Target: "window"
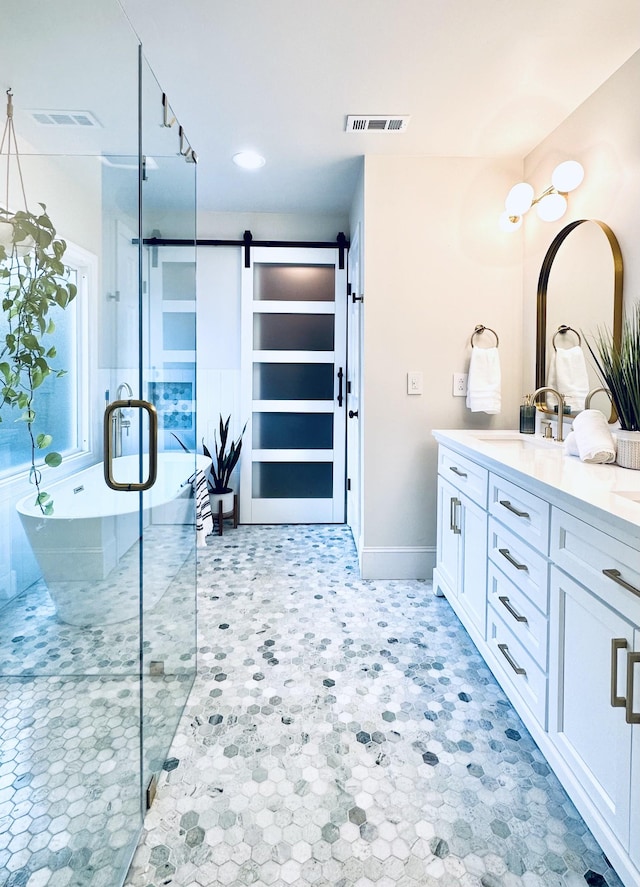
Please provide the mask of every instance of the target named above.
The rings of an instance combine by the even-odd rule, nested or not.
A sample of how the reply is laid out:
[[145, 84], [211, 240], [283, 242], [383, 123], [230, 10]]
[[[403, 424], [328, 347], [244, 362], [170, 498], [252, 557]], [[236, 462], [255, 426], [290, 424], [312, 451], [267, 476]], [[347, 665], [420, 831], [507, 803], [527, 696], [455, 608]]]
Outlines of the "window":
[[[36, 391], [34, 401], [36, 416], [34, 435], [44, 431], [54, 437], [50, 449], [61, 453], [63, 457], [88, 449], [86, 428], [88, 424], [88, 387], [86, 383], [87, 350], [79, 347], [80, 343], [87, 342], [87, 336], [83, 334], [87, 313], [89, 266], [94, 258], [69, 244], [64, 257], [65, 264], [70, 270], [69, 280], [77, 285], [78, 291], [76, 298], [64, 310], [54, 305], [48, 314], [55, 324], [55, 332], [45, 337], [46, 347], [56, 346], [56, 356], [50, 362], [54, 369], [64, 369], [66, 374], [58, 378], [53, 372]], [[0, 478], [24, 472], [31, 464], [31, 444], [25, 425], [19, 420], [22, 410], [3, 407], [0, 428]], [[0, 352], [4, 343], [9, 323], [0, 311]], [[48, 450], [42, 452], [43, 459]]]

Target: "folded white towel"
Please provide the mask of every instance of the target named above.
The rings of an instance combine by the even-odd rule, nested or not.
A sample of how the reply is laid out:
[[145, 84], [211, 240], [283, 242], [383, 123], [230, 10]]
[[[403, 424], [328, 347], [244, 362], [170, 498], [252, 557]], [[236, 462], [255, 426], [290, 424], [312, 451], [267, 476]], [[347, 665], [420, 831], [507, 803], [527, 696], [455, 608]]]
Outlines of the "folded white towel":
[[610, 431], [604, 414], [598, 410], [589, 409], [581, 412], [573, 419], [573, 429], [580, 459], [584, 462], [597, 463], [614, 463], [616, 458], [616, 442]]
[[566, 455], [575, 456], [579, 456], [579, 452], [576, 440], [576, 436], [574, 431], [570, 431], [564, 442], [564, 450]]
[[498, 414], [501, 410], [501, 376], [499, 355], [497, 347], [486, 348], [472, 347], [467, 384], [466, 406], [473, 412], [485, 412], [489, 414]]
[[583, 349], [577, 345], [572, 347], [558, 350], [553, 352], [549, 368], [548, 385], [554, 388], [564, 396], [565, 404], [569, 405], [574, 412], [584, 410], [585, 400], [589, 390], [589, 383], [587, 369]]
[[206, 536], [210, 535], [213, 529], [213, 521], [210, 503], [207, 478], [204, 471], [199, 470], [190, 479], [194, 492], [196, 516], [196, 547], [206, 547]]

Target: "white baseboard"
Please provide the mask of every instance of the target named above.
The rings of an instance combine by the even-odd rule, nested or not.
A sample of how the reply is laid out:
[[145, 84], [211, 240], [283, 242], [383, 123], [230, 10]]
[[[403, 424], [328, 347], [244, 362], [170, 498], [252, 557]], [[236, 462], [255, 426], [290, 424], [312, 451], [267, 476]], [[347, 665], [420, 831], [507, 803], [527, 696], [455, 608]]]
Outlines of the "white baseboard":
[[362, 547], [359, 551], [360, 574], [362, 579], [431, 579], [436, 561], [436, 547], [428, 547]]

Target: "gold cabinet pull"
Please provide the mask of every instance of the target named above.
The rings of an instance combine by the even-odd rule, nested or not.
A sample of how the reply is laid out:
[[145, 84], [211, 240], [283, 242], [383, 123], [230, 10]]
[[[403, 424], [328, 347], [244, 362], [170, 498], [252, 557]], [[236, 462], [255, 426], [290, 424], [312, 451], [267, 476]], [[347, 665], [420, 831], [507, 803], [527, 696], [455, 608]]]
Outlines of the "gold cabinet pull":
[[517, 622], [523, 623], [527, 623], [527, 617], [520, 614], [514, 609], [512, 604], [507, 596], [499, 596], [499, 600], [511, 615]]
[[508, 649], [508, 645], [503, 643], [499, 643], [498, 648], [509, 664], [516, 674], [521, 675], [526, 675], [526, 670], [517, 664]]
[[528, 571], [528, 567], [526, 565], [518, 563], [513, 557], [510, 553], [508, 549], [504, 548], [500, 548], [498, 552], [510, 562], [515, 568], [519, 570]]
[[608, 569], [603, 569], [602, 573], [627, 590], [640, 597], [640, 590], [623, 579], [619, 570], [612, 568]]
[[456, 497], [452, 497], [450, 500], [450, 528], [454, 534], [461, 534], [461, 528], [457, 525], [456, 520], [456, 510], [457, 506], [462, 505], [461, 500]]
[[625, 697], [617, 695], [618, 677], [618, 652], [627, 648], [627, 640], [624, 638], [613, 638], [611, 642], [611, 707], [626, 707], [627, 701]]
[[517, 516], [521, 518], [530, 518], [530, 514], [524, 511], [520, 511], [507, 500], [499, 500], [499, 504]]
[[629, 724], [640, 724], [640, 712], [633, 712], [634, 688], [635, 665], [640, 663], [640, 652], [629, 652], [627, 655], [627, 670], [626, 693], [626, 722]]
[[463, 478], [467, 478], [467, 473], [462, 472], [462, 471], [455, 466], [449, 466], [450, 470], [458, 476]]

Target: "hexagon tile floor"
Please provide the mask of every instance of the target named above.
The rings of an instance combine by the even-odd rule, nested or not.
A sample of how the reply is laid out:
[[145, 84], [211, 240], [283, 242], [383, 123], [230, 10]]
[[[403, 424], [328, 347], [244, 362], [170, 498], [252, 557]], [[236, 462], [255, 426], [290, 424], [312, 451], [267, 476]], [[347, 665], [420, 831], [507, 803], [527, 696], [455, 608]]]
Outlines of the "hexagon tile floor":
[[450, 608], [424, 581], [360, 581], [350, 531], [343, 526], [242, 527], [211, 539], [200, 560], [199, 670], [126, 881], [130, 887], [239, 887], [253, 884], [328, 887], [620, 887], [620, 882]]

